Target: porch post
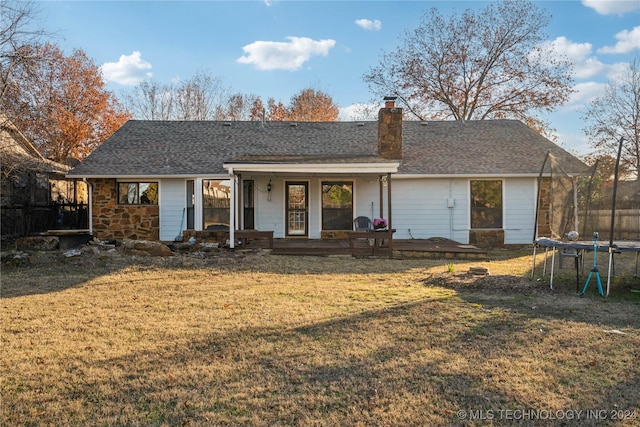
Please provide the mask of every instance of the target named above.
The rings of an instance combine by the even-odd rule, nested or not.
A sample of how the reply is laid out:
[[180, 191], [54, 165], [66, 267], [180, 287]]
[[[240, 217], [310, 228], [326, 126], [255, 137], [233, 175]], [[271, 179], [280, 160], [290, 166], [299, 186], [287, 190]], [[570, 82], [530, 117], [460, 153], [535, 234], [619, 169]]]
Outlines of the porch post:
[[233, 249], [235, 248], [235, 243], [236, 211], [236, 187], [237, 183], [236, 176], [233, 172], [233, 168], [229, 168], [230, 181], [230, 223], [229, 228], [230, 244], [230, 248]]
[[380, 218], [384, 218], [384, 212], [383, 207], [384, 203], [383, 190], [383, 175], [380, 175], [379, 178], [379, 216]]
[[388, 208], [388, 212], [387, 216], [389, 237], [389, 244], [388, 242], [389, 250], [389, 258], [393, 258], [393, 234], [392, 227], [393, 229], [392, 222], [392, 200], [391, 177], [391, 173], [387, 173], [387, 188]]
[[242, 181], [242, 174], [238, 174], [237, 177], [238, 183], [236, 195], [236, 217], [235, 221], [237, 225], [238, 230], [244, 229], [244, 225], [241, 219], [242, 211], [242, 205], [244, 197], [244, 191]]
[[[93, 185], [86, 180], [86, 178], [83, 178], [83, 180], [87, 186], [88, 190], [88, 220], [89, 234], [93, 237], [93, 223], [93, 193], [92, 195], [93, 189]], [[74, 184], [75, 186], [75, 181]]]

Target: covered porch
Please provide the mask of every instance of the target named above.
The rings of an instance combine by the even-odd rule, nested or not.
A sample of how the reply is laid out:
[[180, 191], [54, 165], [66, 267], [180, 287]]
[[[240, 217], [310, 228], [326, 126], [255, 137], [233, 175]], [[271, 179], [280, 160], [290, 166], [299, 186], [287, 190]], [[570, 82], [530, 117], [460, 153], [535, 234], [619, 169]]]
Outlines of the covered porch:
[[[293, 156], [273, 158], [262, 156], [247, 156], [224, 164], [230, 179], [230, 222], [228, 230], [228, 244], [231, 249], [250, 243], [252, 239], [243, 239], [249, 232], [273, 233], [273, 249], [277, 252], [279, 247], [299, 247], [303, 251], [331, 246], [336, 251], [346, 245], [347, 254], [369, 244], [370, 239], [375, 241], [371, 247], [372, 255], [392, 257], [393, 253], [393, 219], [391, 175], [397, 171], [399, 163], [375, 156], [343, 158], [322, 156]], [[354, 231], [353, 224], [354, 217], [363, 216], [385, 218], [387, 229], [369, 233]], [[247, 194], [247, 182], [255, 183], [255, 195]]]

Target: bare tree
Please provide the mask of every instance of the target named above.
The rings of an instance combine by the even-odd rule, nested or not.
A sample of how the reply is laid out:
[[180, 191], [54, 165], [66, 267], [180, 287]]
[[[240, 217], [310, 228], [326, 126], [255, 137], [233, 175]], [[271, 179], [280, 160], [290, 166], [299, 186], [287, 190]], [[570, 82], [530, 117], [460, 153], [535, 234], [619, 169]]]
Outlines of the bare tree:
[[606, 87], [603, 95], [592, 101], [582, 117], [589, 124], [582, 130], [590, 139], [590, 143], [599, 154], [617, 156], [620, 138], [624, 138], [621, 155], [620, 165], [622, 169], [630, 171], [637, 179], [640, 175], [640, 59], [637, 55], [630, 64], [627, 72], [623, 79], [616, 81], [610, 81]]
[[190, 78], [176, 83], [163, 84], [153, 80], [143, 81], [130, 92], [123, 95], [125, 103], [135, 118], [149, 120], [223, 120], [224, 112], [228, 102], [228, 89], [220, 78], [212, 76], [208, 71], [200, 70]]
[[559, 59], [544, 47], [542, 30], [550, 22], [550, 15], [528, 0], [503, 0], [498, 2], [492, 2], [478, 12], [469, 9], [460, 15], [454, 14], [446, 19], [434, 8], [424, 15], [420, 25], [414, 30], [405, 33], [403, 43], [397, 50], [383, 54], [379, 65], [371, 69], [363, 78], [376, 96], [397, 95], [409, 114], [419, 119], [448, 119], [463, 120], [501, 118], [515, 118], [543, 129], [547, 126], [533, 115], [537, 111], [549, 111], [567, 101], [571, 91], [571, 65], [567, 59]]
[[33, 24], [39, 12], [33, 1], [2, 0], [0, 4], [0, 101], [3, 99], [11, 83], [13, 74], [17, 67], [26, 67], [29, 62], [40, 59], [32, 55], [39, 53], [23, 49], [23, 47], [39, 44], [43, 37], [52, 35], [40, 27]]
[[177, 85], [175, 99], [176, 119], [181, 120], [209, 120], [214, 119], [216, 114], [226, 99], [228, 90], [220, 78], [213, 77], [210, 73], [201, 70], [189, 79], [182, 82]]
[[173, 116], [174, 106], [174, 97], [175, 91], [172, 85], [164, 85], [154, 80], [148, 80], [140, 82], [134, 89], [132, 93], [128, 93], [123, 96], [124, 102], [134, 117], [146, 120], [171, 120]]

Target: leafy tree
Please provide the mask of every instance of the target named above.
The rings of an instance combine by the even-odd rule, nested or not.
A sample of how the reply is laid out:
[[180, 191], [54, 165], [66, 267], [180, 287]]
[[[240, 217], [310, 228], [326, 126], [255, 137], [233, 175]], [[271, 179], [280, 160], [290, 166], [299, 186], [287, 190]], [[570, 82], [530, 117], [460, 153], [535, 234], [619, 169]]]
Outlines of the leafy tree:
[[339, 108], [333, 102], [332, 98], [328, 95], [322, 92], [307, 88], [292, 97], [289, 109], [289, 120], [305, 122], [328, 122], [337, 120], [339, 113]]
[[252, 104], [249, 114], [250, 120], [262, 120], [263, 114], [266, 121], [291, 121], [310, 122], [335, 121], [338, 119], [339, 109], [333, 102], [332, 98], [323, 92], [308, 88], [302, 90], [291, 98], [291, 102], [289, 106], [285, 106], [282, 101], [277, 101], [273, 98], [267, 99], [267, 106], [265, 109], [262, 99], [259, 97], [254, 98]]
[[284, 121], [288, 120], [289, 114], [288, 110], [281, 101], [276, 102], [274, 98], [269, 98], [267, 102], [268, 108], [266, 115], [266, 120], [271, 121]]
[[420, 119], [444, 119], [467, 120], [513, 118], [521, 120], [540, 129], [546, 129], [547, 125], [533, 115], [538, 110], [549, 111], [567, 101], [571, 91], [571, 67], [568, 60], [556, 58], [543, 43], [542, 29], [550, 22], [550, 15], [528, 0], [503, 0], [489, 3], [485, 8], [476, 12], [470, 9], [446, 18], [435, 8], [426, 13], [416, 29], [405, 33], [402, 45], [396, 50], [383, 54], [379, 65], [370, 69], [363, 79], [376, 96], [396, 95], [408, 114]]
[[72, 55], [67, 57], [55, 44], [21, 46], [19, 54], [35, 59], [28, 63], [22, 63], [15, 67], [10, 85], [1, 101], [1, 107], [16, 125], [44, 156], [59, 162], [65, 162], [68, 157], [83, 158], [105, 140], [130, 117], [111, 92], [107, 91], [100, 70], [90, 58], [81, 50], [75, 50]]
[[620, 138], [624, 138], [620, 162], [620, 168], [629, 172], [638, 178], [640, 169], [640, 58], [636, 56], [630, 65], [627, 74], [619, 81], [610, 81], [606, 87], [603, 95], [592, 101], [582, 117], [589, 124], [582, 130], [590, 138], [590, 142], [598, 154], [617, 156]]

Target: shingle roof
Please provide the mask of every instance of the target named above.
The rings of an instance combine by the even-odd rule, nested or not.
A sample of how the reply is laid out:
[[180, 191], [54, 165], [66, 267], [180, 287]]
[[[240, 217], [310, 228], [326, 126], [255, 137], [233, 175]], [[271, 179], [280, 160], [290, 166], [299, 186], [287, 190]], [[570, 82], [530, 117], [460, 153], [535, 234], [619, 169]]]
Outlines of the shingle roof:
[[[176, 176], [224, 174], [223, 163], [238, 161], [269, 162], [332, 162], [339, 163], [352, 162], [375, 163], [383, 160], [377, 155], [377, 122], [322, 122], [306, 123], [268, 122], [263, 125], [259, 122], [164, 121], [129, 121], [71, 171], [70, 176]], [[403, 126], [403, 154], [398, 173], [405, 174], [464, 175], [493, 174], [538, 174], [547, 152], [551, 152], [563, 162], [567, 171], [583, 171], [584, 164], [564, 150], [533, 131], [521, 122], [512, 120], [460, 122], [447, 121], [421, 122], [404, 121]]]

